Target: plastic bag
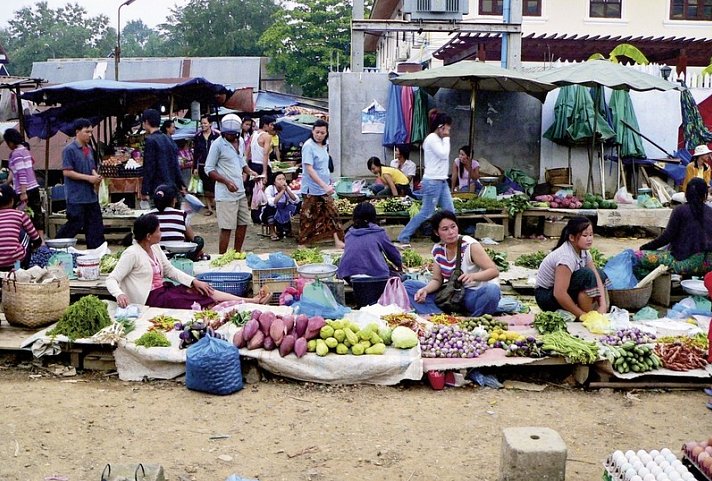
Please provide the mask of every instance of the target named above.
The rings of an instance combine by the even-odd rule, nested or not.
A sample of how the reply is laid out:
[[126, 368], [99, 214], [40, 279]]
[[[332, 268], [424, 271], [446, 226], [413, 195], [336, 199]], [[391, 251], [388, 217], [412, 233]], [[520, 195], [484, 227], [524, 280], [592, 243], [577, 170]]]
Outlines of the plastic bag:
[[625, 187], [621, 187], [614, 195], [614, 200], [619, 204], [633, 204], [636, 202], [632, 195], [627, 190]]
[[603, 269], [612, 285], [609, 289], [628, 289], [633, 287], [637, 284], [637, 280], [633, 272], [633, 265], [634, 251], [631, 249], [627, 249], [616, 255], [610, 258]]
[[403, 311], [408, 312], [412, 310], [407, 293], [400, 277], [395, 276], [390, 278], [387, 282], [383, 292], [378, 300], [378, 304], [385, 306], [393, 304], [401, 308]]
[[484, 187], [483, 187], [479, 194], [479, 197], [487, 199], [496, 199], [497, 197], [497, 191], [495, 186], [486, 186]]
[[610, 327], [611, 331], [617, 331], [623, 329], [627, 329], [632, 327], [630, 320], [630, 315], [628, 311], [617, 307], [613, 306], [608, 316], [610, 323]]
[[633, 320], [635, 321], [648, 320], [652, 320], [660, 318], [658, 312], [654, 307], [646, 306], [641, 309], [633, 316]]
[[608, 334], [611, 330], [611, 325], [610, 320], [607, 316], [596, 311], [591, 311], [581, 316], [580, 318], [584, 325], [592, 334]]
[[107, 179], [102, 179], [100, 184], [98, 196], [100, 205], [106, 205], [110, 203], [110, 194]]
[[186, 373], [185, 382], [188, 389], [205, 392], [212, 394], [223, 395], [231, 394], [242, 389], [243, 385], [239, 351], [233, 344], [207, 335], [187, 349], [186, 360]]
[[281, 252], [276, 252], [269, 254], [268, 259], [263, 259], [257, 255], [249, 253], [246, 259], [247, 266], [253, 269], [273, 269], [295, 267], [295, 262], [293, 258], [284, 254]]
[[253, 210], [257, 210], [263, 205], [267, 204], [267, 198], [264, 192], [264, 181], [260, 179], [255, 181], [252, 199], [250, 208]]
[[308, 316], [319, 315], [328, 319], [339, 319], [352, 310], [350, 308], [340, 305], [336, 300], [327, 285], [319, 281], [315, 281], [305, 285], [299, 301], [291, 304], [295, 314], [305, 314]]
[[202, 180], [196, 174], [192, 175], [187, 188], [188, 192], [194, 194], [199, 194], [197, 195], [203, 194], [203, 185]]

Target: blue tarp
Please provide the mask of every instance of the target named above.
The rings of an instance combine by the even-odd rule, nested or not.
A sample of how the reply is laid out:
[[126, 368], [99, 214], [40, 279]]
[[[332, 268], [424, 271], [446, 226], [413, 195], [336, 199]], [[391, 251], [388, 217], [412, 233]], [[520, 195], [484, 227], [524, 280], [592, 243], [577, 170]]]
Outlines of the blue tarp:
[[282, 131], [279, 133], [280, 143], [286, 148], [294, 146], [301, 146], [304, 142], [310, 138], [312, 129], [311, 126], [294, 122], [285, 118], [279, 118], [276, 123], [282, 127]]
[[280, 111], [288, 107], [296, 105], [298, 103], [295, 98], [289, 95], [270, 92], [258, 92], [255, 104], [255, 112], [266, 111]]

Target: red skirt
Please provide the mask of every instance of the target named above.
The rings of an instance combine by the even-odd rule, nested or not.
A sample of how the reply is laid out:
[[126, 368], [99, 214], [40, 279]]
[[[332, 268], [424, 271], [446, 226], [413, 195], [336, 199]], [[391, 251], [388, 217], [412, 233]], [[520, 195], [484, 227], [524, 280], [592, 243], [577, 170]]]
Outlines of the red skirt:
[[150, 292], [146, 302], [146, 306], [161, 308], [186, 309], [191, 309], [193, 304], [197, 302], [204, 310], [216, 304], [215, 300], [208, 296], [201, 294], [195, 290], [182, 285], [175, 285], [169, 282], [165, 282], [162, 287], [155, 289]]

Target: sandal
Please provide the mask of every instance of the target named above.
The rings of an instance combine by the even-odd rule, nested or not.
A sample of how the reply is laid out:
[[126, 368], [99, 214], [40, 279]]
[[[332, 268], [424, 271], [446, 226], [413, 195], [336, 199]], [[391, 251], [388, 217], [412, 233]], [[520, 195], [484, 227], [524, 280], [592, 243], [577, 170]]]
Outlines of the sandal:
[[278, 241], [282, 239], [277, 235], [275, 234], [276, 235], [271, 235], [270, 237], [272, 241]]

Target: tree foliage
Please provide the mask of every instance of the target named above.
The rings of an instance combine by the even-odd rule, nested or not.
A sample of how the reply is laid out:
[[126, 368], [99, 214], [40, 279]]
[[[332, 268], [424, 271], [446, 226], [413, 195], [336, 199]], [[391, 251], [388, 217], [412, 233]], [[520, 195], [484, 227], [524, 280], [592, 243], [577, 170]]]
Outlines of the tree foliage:
[[170, 44], [159, 32], [149, 27], [140, 20], [134, 20], [128, 22], [122, 30], [121, 35], [121, 53], [122, 57], [145, 57], [168, 56], [172, 55]]
[[270, 24], [272, 15], [281, 10], [272, 0], [190, 0], [186, 6], [172, 8], [165, 24], [160, 27], [167, 32], [172, 47], [172, 55], [198, 56], [259, 56], [263, 54], [262, 47], [257, 43], [260, 37]]
[[263, 35], [259, 42], [265, 48], [265, 54], [271, 58], [270, 71], [284, 73], [288, 83], [299, 86], [303, 89], [304, 96], [324, 96], [327, 91], [328, 71], [338, 66], [342, 68], [349, 65], [351, 7], [350, 3], [339, 0], [302, 0], [289, 3], [294, 7], [273, 16], [273, 24]]
[[30, 7], [24, 7], [14, 12], [14, 16], [9, 22], [9, 26], [0, 37], [5, 42], [3, 46], [9, 54], [11, 72], [15, 75], [30, 75], [33, 62], [56, 58], [105, 57], [111, 53], [116, 42], [116, 31], [107, 26], [109, 18], [104, 15], [89, 17], [86, 10], [77, 3], [69, 3], [56, 9], [49, 8], [47, 2], [41, 1]]

